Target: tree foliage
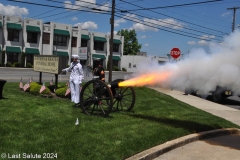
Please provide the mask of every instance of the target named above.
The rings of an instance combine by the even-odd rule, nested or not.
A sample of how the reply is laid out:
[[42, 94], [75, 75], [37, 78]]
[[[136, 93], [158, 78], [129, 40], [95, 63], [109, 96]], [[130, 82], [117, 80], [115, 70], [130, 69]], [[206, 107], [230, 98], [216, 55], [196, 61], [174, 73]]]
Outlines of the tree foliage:
[[135, 30], [121, 29], [123, 30], [118, 31], [117, 35], [125, 36], [124, 37], [124, 49], [123, 54], [126, 55], [136, 55], [138, 51], [139, 53], [140, 51], [140, 50], [142, 46], [142, 45], [138, 43], [136, 31], [135, 33]]

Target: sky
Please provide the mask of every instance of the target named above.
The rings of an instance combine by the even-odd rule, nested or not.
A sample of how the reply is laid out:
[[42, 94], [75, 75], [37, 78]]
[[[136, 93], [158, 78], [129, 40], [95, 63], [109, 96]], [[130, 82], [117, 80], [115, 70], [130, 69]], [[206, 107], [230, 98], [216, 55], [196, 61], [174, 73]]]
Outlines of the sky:
[[[232, 8], [240, 6], [240, 0], [154, 0], [115, 0], [114, 33], [122, 29], [135, 29], [138, 41], [142, 46], [141, 51], [151, 55], [165, 57], [169, 54], [172, 48], [179, 48], [183, 57], [188, 56], [191, 51], [200, 48], [204, 49], [207, 53], [212, 42], [222, 44], [224, 38], [232, 32], [233, 12]], [[86, 29], [92, 32], [98, 32], [110, 34], [111, 28], [110, 21], [112, 6], [112, 0], [41, 0], [0, 0], [0, 14], [18, 16], [25, 18], [30, 18], [39, 19], [45, 22], [53, 21], [54, 22], [66, 24], [70, 24], [74, 26], [81, 25], [83, 29]], [[236, 11], [235, 31], [240, 29], [240, 7]], [[35, 3], [33, 4], [26, 4], [28, 3]]]

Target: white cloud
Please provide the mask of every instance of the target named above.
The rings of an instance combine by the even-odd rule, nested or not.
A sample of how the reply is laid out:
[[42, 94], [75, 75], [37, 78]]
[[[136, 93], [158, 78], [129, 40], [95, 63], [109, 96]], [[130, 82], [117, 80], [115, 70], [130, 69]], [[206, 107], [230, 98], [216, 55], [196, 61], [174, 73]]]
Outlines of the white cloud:
[[146, 35], [144, 35], [139, 38], [146, 38]]
[[147, 24], [152, 25], [150, 26], [155, 26], [159, 28], [160, 27], [166, 27], [174, 29], [181, 29], [183, 28], [183, 24], [178, 22], [175, 20], [171, 18], [163, 19], [158, 19], [156, 20], [152, 19], [144, 18], [144, 22]]
[[139, 22], [140, 24], [141, 20], [139, 20], [137, 16], [134, 14], [127, 14], [122, 18], [130, 20], [136, 23]]
[[[96, 0], [84, 0], [78, 1], [76, 0], [75, 3], [70, 2], [72, 1], [66, 0], [68, 1], [64, 1], [64, 5], [66, 9], [81, 10], [86, 10], [94, 8], [98, 9], [103, 10], [109, 11], [109, 7], [110, 3], [104, 3], [106, 4], [99, 6], [100, 5], [96, 5]], [[93, 12], [100, 12], [102, 11], [98, 11], [90, 10]]]
[[153, 31], [157, 32], [158, 30], [158, 29], [150, 27], [140, 23], [137, 23], [133, 24], [133, 26], [129, 29], [131, 30], [135, 29], [137, 31]]
[[72, 17], [72, 19], [71, 17], [72, 21], [77, 21], [79, 19], [76, 17]]
[[201, 35], [203, 36], [199, 37], [200, 39], [207, 40], [215, 38], [215, 36], [213, 35]]
[[194, 41], [193, 41], [186, 42], [190, 45], [195, 45], [197, 43]]
[[184, 24], [180, 23], [175, 20], [170, 18], [166, 19], [160, 19], [154, 20], [156, 19], [143, 18], [143, 21], [141, 23], [137, 23], [133, 24], [134, 25], [130, 28], [131, 29], [129, 30], [134, 29], [138, 31], [154, 31], [156, 32], [160, 29], [157, 28], [166, 27], [174, 29], [182, 29], [184, 26]]
[[[114, 35], [118, 34], [117, 33], [117, 31], [114, 31]], [[109, 32], [107, 32], [107, 35], [111, 35], [111, 33]]]
[[226, 12], [221, 15], [223, 17], [224, 17], [228, 16], [231, 12]]
[[200, 40], [199, 42], [198, 40], [198, 44], [202, 46], [204, 45], [208, 45], [208, 42], [204, 40]]
[[78, 23], [73, 26], [81, 26], [83, 30], [84, 29], [97, 29], [98, 27], [96, 23], [91, 21], [89, 21], [82, 23]]
[[148, 44], [144, 44], [144, 46], [148, 47], [150, 45]]
[[121, 18], [122, 19], [118, 19], [114, 21], [114, 26], [117, 27], [121, 24], [119, 23], [125, 23], [127, 21], [125, 19]]
[[21, 16], [30, 14], [28, 13], [28, 9], [26, 8], [21, 8], [17, 6], [8, 5], [4, 6], [4, 5], [0, 3], [0, 13], [3, 14], [13, 16]]

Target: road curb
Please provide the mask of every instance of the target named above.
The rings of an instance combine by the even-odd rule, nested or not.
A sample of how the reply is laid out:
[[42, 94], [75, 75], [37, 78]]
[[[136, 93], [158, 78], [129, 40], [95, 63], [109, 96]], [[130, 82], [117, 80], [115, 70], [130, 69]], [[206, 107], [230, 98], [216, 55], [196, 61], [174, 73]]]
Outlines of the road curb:
[[126, 159], [127, 160], [151, 160], [158, 157], [163, 154], [177, 148], [185, 145], [192, 142], [196, 141], [210, 138], [220, 136], [232, 134], [240, 134], [240, 129], [234, 128], [227, 128], [223, 129], [219, 129], [208, 131], [192, 134], [169, 141], [165, 143], [152, 148], [148, 149], [133, 156]]

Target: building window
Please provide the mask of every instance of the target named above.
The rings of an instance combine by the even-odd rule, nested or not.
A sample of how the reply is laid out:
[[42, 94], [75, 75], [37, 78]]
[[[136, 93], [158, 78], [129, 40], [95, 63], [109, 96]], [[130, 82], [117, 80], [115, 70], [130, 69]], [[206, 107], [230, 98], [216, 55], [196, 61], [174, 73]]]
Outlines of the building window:
[[16, 30], [8, 29], [8, 41], [20, 42], [19, 41], [19, 30]]
[[50, 44], [50, 33], [43, 33], [43, 44]]
[[113, 66], [119, 67], [118, 66], [118, 62], [120, 61], [114, 60], [112, 62]]
[[59, 46], [67, 46], [67, 36], [59, 35], [54, 35], [54, 43], [52, 44]]
[[34, 55], [32, 54], [26, 54], [26, 62], [32, 64], [33, 66], [33, 59]]
[[104, 42], [102, 42], [94, 41], [94, 50], [103, 51], [104, 51]]
[[87, 47], [87, 44], [88, 40], [81, 39], [81, 47]]
[[118, 52], [119, 50], [119, 44], [113, 44], [113, 52]]
[[77, 37], [72, 37], [72, 43], [71, 47], [77, 47]]
[[18, 54], [16, 53], [7, 53], [7, 62], [8, 62], [12, 64], [15, 64], [13, 63], [18, 62]]
[[32, 32], [27, 32], [27, 42], [30, 43], [37, 43], [38, 35], [38, 33]]

